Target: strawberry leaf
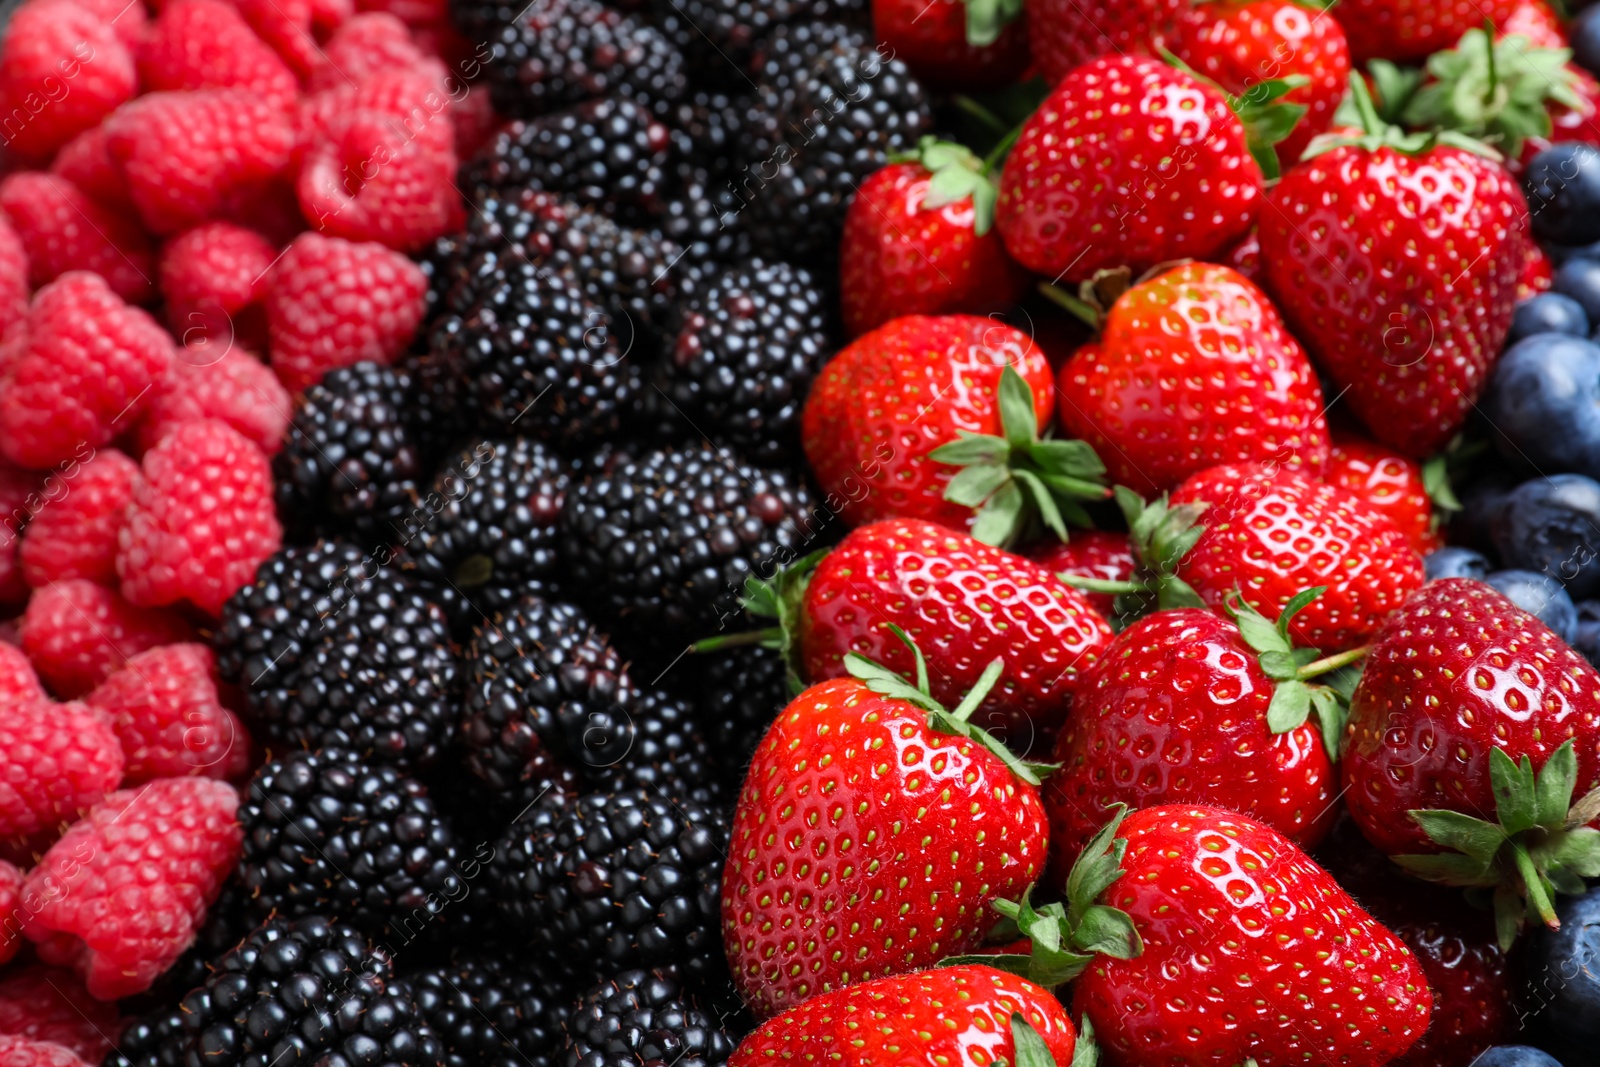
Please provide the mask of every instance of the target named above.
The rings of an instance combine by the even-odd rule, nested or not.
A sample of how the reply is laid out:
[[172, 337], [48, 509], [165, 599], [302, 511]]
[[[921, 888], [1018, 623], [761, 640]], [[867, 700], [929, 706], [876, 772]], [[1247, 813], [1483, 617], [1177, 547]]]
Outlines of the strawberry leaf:
[[1422, 467], [1422, 476], [1424, 489], [1432, 504], [1435, 511], [1446, 516], [1452, 515], [1462, 510], [1464, 506], [1454, 492], [1449, 473], [1449, 456], [1442, 454], [1426, 460]]
[[748, 575], [740, 603], [745, 613], [751, 617], [777, 620], [778, 626], [702, 639], [690, 646], [692, 653], [710, 653], [743, 646], [758, 646], [779, 650], [785, 662], [788, 687], [792, 694], [797, 694], [804, 688], [795, 638], [806, 588], [816, 567], [829, 550], [821, 548], [782, 567], [769, 580]]
[[[987, 501], [1003, 486], [1010, 482], [1013, 474], [1006, 465], [986, 462], [965, 467], [955, 475], [947, 485], [944, 495], [945, 499], [964, 507], [980, 507]], [[936, 451], [933, 456], [936, 460], [945, 461]]]
[[1005, 439], [997, 436], [973, 434], [969, 431], [960, 431], [961, 439], [939, 446], [928, 455], [937, 462], [966, 467], [976, 465], [1004, 465], [1009, 458], [1010, 447]]
[[1101, 954], [1124, 960], [1136, 958], [1142, 951], [1142, 941], [1131, 917], [1119, 909], [1104, 904], [1094, 904], [1085, 909], [1079, 920], [1073, 940], [1075, 947], [1092, 954]]
[[1530, 137], [1549, 137], [1552, 131], [1549, 105], [1553, 103], [1574, 109], [1582, 106], [1569, 65], [1571, 49], [1534, 48], [1524, 35], [1511, 35], [1497, 41], [1482, 28], [1465, 31], [1455, 48], [1436, 52], [1427, 61], [1428, 80], [1408, 99], [1399, 120], [1409, 127], [1450, 131], [1493, 143], [1509, 155], [1519, 155], [1523, 142]]
[[[921, 140], [915, 153], [909, 153], [931, 174], [927, 189], [918, 209], [931, 210], [970, 199], [974, 209], [974, 233], [982, 237], [992, 228], [998, 190], [984, 162], [964, 146], [925, 135]], [[1010, 0], [986, 0], [990, 3], [1006, 3]], [[969, 0], [969, 15], [973, 9]]]
[[965, 0], [967, 9], [966, 28], [966, 41], [974, 47], [984, 47], [994, 43], [1006, 25], [1018, 17], [1022, 10], [1024, 0]]
[[1014, 479], [1008, 477], [980, 508], [971, 531], [974, 538], [987, 544], [1002, 546], [1009, 544], [1017, 535], [1023, 523], [1026, 502], [1023, 492]]
[[1311, 690], [1307, 685], [1296, 680], [1281, 681], [1276, 685], [1267, 712], [1268, 729], [1274, 734], [1284, 734], [1299, 728], [1307, 721], [1312, 709]]
[[[1578, 776], [1577, 756], [1573, 742], [1569, 740], [1561, 745], [1548, 759], [1538, 775], [1533, 790], [1533, 823], [1554, 830], [1564, 829], [1570, 810]], [[1503, 812], [1501, 824], [1505, 824]]]
[[1324, 685], [1311, 687], [1312, 708], [1318, 719], [1323, 743], [1330, 760], [1338, 762], [1349, 714], [1348, 699], [1332, 688]]
[[1087, 1014], [1083, 1015], [1074, 1050], [1074, 1054], [1070, 1067], [1098, 1067], [1099, 1059], [1099, 1048], [1094, 1036], [1094, 1028]]
[[1014, 1059], [1015, 1067], [1058, 1067], [1048, 1045], [1033, 1027], [1026, 1021], [1021, 1013], [1014, 1012], [1010, 1018], [1010, 1022], [1014, 1048]]
[[1600, 818], [1600, 787], [1596, 787], [1573, 805], [1564, 824], [1566, 829], [1575, 830], [1590, 824]]
[[1394, 862], [1408, 872], [1426, 881], [1458, 887], [1483, 887], [1496, 885], [1502, 880], [1492, 861], [1483, 861], [1458, 853], [1398, 855], [1391, 858]]
[[1500, 825], [1506, 835], [1516, 835], [1538, 824], [1538, 802], [1535, 777], [1529, 757], [1524, 755], [1519, 766], [1499, 748], [1492, 748], [1489, 755], [1491, 786], [1495, 797]]
[[1506, 839], [1506, 832], [1501, 826], [1451, 810], [1413, 810], [1408, 814], [1419, 825], [1430, 840], [1442, 847], [1464, 855], [1483, 864], [1491, 863]]

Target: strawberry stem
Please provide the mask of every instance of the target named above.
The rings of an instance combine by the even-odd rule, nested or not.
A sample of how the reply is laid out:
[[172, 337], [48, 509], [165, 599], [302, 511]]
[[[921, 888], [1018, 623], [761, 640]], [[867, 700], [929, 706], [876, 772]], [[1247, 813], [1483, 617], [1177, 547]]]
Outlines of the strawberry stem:
[[1095, 331], [1100, 330], [1102, 313], [1084, 301], [1051, 283], [1039, 283], [1039, 290], [1045, 297], [1066, 310]]
[[1296, 671], [1297, 680], [1309, 680], [1351, 664], [1365, 657], [1369, 650], [1369, 646], [1363, 646], [1315, 660]]
[[1521, 841], [1513, 840], [1510, 844], [1510, 851], [1518, 873], [1523, 881], [1526, 895], [1529, 905], [1549, 928], [1557, 929], [1561, 926], [1553, 904], [1545, 889], [1544, 878], [1537, 869], [1527, 849]]
[[690, 645], [690, 652], [698, 654], [719, 652], [724, 650], [743, 647], [758, 646], [777, 648], [781, 647], [783, 639], [783, 627], [771, 627], [740, 633], [703, 639]]

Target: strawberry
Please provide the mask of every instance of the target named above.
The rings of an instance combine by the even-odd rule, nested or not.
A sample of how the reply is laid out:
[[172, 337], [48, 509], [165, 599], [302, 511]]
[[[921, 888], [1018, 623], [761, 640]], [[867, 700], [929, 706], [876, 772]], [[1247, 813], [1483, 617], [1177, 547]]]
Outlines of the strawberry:
[[1373, 58], [1396, 60], [1419, 60], [1438, 50], [1455, 44], [1465, 32], [1483, 26], [1486, 20], [1498, 27], [1513, 17], [1524, 0], [1341, 0], [1329, 10], [1343, 26], [1353, 58], [1360, 65]]
[[960, 312], [981, 313], [1002, 310], [1020, 298], [1027, 284], [1027, 276], [1006, 254], [998, 233], [992, 229], [995, 189], [984, 164], [960, 146], [925, 138], [914, 160], [889, 164], [863, 182], [847, 213], [840, 245], [840, 301], [845, 328], [854, 337], [903, 315]]
[[948, 711], [928, 694], [926, 665], [916, 653], [916, 686], [861, 657], [848, 658], [853, 677], [824, 681], [799, 694], [768, 729], [754, 756], [738, 801], [721, 890], [724, 942], [736, 988], [759, 1018], [788, 1010], [807, 998], [877, 977], [913, 971], [976, 947], [992, 924], [989, 902], [1019, 895], [1044, 868], [1047, 826], [1036, 788], [1042, 768], [1023, 763], [969, 720], [1001, 671], [997, 659], [957, 708]]
[[1300, 112], [1291, 130], [1274, 146], [1282, 167], [1293, 165], [1314, 136], [1326, 132], [1344, 95], [1351, 65], [1345, 34], [1334, 17], [1320, 7], [1289, 0], [1221, 0], [1181, 8], [1162, 42], [1191, 69], [1215, 83], [1228, 93], [1246, 97], [1264, 82], [1285, 79], [1305, 79], [1280, 99]]
[[1487, 586], [1469, 579], [1446, 579], [1425, 585], [1391, 616], [1373, 643], [1352, 701], [1343, 772], [1348, 809], [1367, 839], [1417, 876], [1451, 885], [1492, 888], [1501, 945], [1508, 947], [1526, 915], [1556, 926], [1553, 899], [1555, 892], [1584, 892], [1583, 877], [1600, 877], [1600, 831], [1588, 825], [1600, 817], [1600, 673], [1542, 623]]
[[1261, 217], [1260, 234], [1265, 280], [1294, 333], [1305, 341], [1321, 368], [1348, 392], [1348, 402], [1376, 439], [1420, 458], [1436, 451], [1457, 432], [1484, 385], [1487, 371], [1508, 330], [1526, 236], [1520, 227], [1528, 207], [1515, 180], [1498, 162], [1427, 135], [1406, 135], [1379, 120], [1363, 79], [1352, 76], [1351, 87], [1365, 132], [1318, 139], [1307, 159], [1284, 174]]
[[1449, 493], [1442, 461], [1419, 464], [1382, 446], [1358, 436], [1339, 434], [1334, 437], [1323, 476], [1326, 482], [1346, 490], [1386, 517], [1401, 531], [1418, 554], [1425, 555], [1442, 545], [1434, 515], [1432, 495]]
[[[1048, 540], [1040, 542], [1030, 553], [1031, 558], [1053, 574], [1111, 581], [1127, 581], [1133, 577], [1137, 564], [1127, 535], [1111, 531], [1087, 530], [1072, 533], [1070, 541]], [[1102, 593], [1086, 593], [1085, 598], [1100, 615], [1108, 619], [1114, 618], [1114, 595]]]
[[893, 55], [905, 62], [926, 83], [942, 89], [990, 89], [1008, 86], [1028, 65], [1028, 41], [1025, 22], [1020, 18], [1023, 0], [897, 0], [872, 0], [873, 27], [879, 42]]
[[1520, 35], [1528, 39], [1533, 48], [1566, 48], [1570, 43], [1562, 19], [1546, 0], [1520, 0], [1505, 21], [1497, 24], [1500, 36]]
[[1034, 272], [1074, 282], [1089, 279], [1102, 269], [1128, 265], [1136, 274], [1173, 259], [1214, 257], [1249, 231], [1262, 200], [1263, 173], [1252, 153], [1247, 129], [1219, 90], [1157, 60], [1133, 55], [1097, 59], [1068, 73], [1024, 124], [1001, 174], [996, 220], [1008, 252]]
[[802, 443], [829, 510], [854, 525], [895, 517], [924, 519], [973, 534], [987, 543], [1006, 545], [1028, 531], [1036, 518], [1064, 539], [1066, 522], [1090, 524], [1077, 500], [1103, 499], [1108, 493], [1099, 479], [1104, 469], [1092, 450], [1082, 443], [1041, 439], [1037, 429], [1049, 422], [1051, 375], [1042, 350], [1023, 332], [985, 318], [968, 315], [914, 316], [899, 318], [855, 340], [823, 367], [807, 398], [802, 417]]
[[1520, 302], [1540, 293], [1550, 290], [1553, 285], [1554, 267], [1547, 254], [1535, 243], [1531, 241], [1526, 243], [1524, 265], [1517, 284], [1516, 299]]
[[1193, 263], [1175, 267], [1118, 295], [1104, 316], [1099, 339], [1081, 348], [1062, 367], [1057, 381], [1062, 431], [1084, 440], [1107, 462], [1113, 480], [1148, 494], [1172, 488], [1191, 474], [1220, 463], [1265, 460], [1318, 470], [1329, 450], [1323, 396], [1309, 359], [1261, 290], [1230, 267]]
[[1333, 766], [1344, 725], [1342, 698], [1329, 686], [1309, 684], [1309, 680], [1346, 664], [1349, 655], [1317, 661], [1313, 651], [1295, 652], [1287, 630], [1293, 615], [1323, 591], [1316, 588], [1294, 599], [1275, 624], [1232, 597], [1228, 606], [1232, 618], [1196, 609], [1162, 610], [1134, 624], [1117, 636], [1085, 676], [1055, 749], [1054, 759], [1063, 769], [1048, 780], [1042, 794], [1051, 825], [1051, 870], [1063, 877], [1113, 804], [1206, 804], [1249, 814], [1306, 849], [1324, 838], [1337, 816], [1337, 778]]
[[[764, 1023], [745, 1039], [728, 1062], [728, 1067], [759, 1067], [776, 1062], [830, 1063], [838, 1067], [977, 1067], [984, 1064], [1075, 1064], [1082, 1045], [1066, 1011], [1048, 991], [1027, 980], [990, 967], [969, 965], [945, 967], [867, 982], [811, 998]], [[871, 1019], [871, 1025], [857, 1026], [856, 1019]], [[1028, 1059], [1042, 1051], [1044, 1059]]]
[[1156, 32], [1185, 6], [1184, 0], [1025, 0], [1030, 46], [1034, 60], [1052, 85], [1059, 83], [1070, 71], [1098, 57], [1116, 54], [1153, 55]]

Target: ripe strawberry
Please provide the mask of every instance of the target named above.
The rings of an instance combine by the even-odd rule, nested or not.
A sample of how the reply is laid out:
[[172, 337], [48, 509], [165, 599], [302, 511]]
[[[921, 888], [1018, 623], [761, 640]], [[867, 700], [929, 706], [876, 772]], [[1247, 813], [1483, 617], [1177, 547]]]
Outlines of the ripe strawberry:
[[1173, 259], [1214, 257], [1242, 237], [1253, 223], [1262, 198], [1263, 172], [1252, 155], [1246, 128], [1219, 90], [1153, 58], [1119, 56], [1095, 60], [1067, 74], [1024, 125], [1002, 171], [996, 217], [1006, 248], [1016, 260], [1037, 273], [1073, 281], [1087, 280], [1103, 269], [1128, 265], [1136, 274]]
[[1501, 38], [1515, 34], [1525, 37], [1533, 48], [1566, 48], [1570, 43], [1561, 17], [1546, 0], [1519, 0], [1511, 14], [1502, 22], [1496, 24]]
[[1535, 242], [1526, 242], [1524, 266], [1517, 285], [1516, 300], [1520, 302], [1552, 288], [1554, 269], [1552, 262], [1543, 250]]
[[[1132, 579], [1137, 566], [1132, 547], [1126, 534], [1111, 531], [1088, 530], [1073, 532], [1070, 541], [1049, 540], [1040, 542], [1029, 554], [1032, 559], [1051, 573], [1058, 575], [1122, 582]], [[1085, 599], [1106, 619], [1114, 619], [1114, 595], [1105, 593], [1085, 592]]]
[[1444, 477], [1443, 464], [1431, 464], [1427, 467], [1363, 438], [1339, 434], [1333, 440], [1323, 478], [1329, 484], [1345, 489], [1388, 518], [1406, 537], [1418, 555], [1426, 555], [1443, 544], [1435, 523], [1429, 483]]
[[1182, 9], [1185, 0], [1075, 0], [1025, 0], [1031, 56], [1053, 86], [1074, 69], [1100, 56], [1129, 53], [1148, 55], [1153, 53], [1153, 40], [1158, 30]]
[[1547, 627], [1487, 586], [1469, 579], [1447, 579], [1426, 585], [1391, 616], [1372, 645], [1352, 702], [1343, 773], [1348, 809], [1368, 840], [1419, 876], [1453, 885], [1497, 887], [1494, 897], [1501, 944], [1508, 947], [1525, 913], [1554, 925], [1553, 894], [1584, 891], [1583, 877], [1600, 877], [1600, 831], [1590, 826], [1600, 812], [1600, 674]]
[[1340, 21], [1348, 39], [1353, 59], [1360, 65], [1373, 58], [1396, 60], [1416, 60], [1456, 43], [1465, 32], [1483, 26], [1486, 20], [1498, 27], [1506, 23], [1521, 5], [1522, 0], [1343, 0], [1329, 11]]
[[758, 1017], [786, 1011], [807, 998], [877, 977], [913, 971], [977, 946], [993, 922], [989, 902], [1019, 895], [1035, 880], [1045, 863], [1046, 823], [1037, 792], [1038, 768], [1022, 763], [967, 719], [1001, 671], [997, 660], [959, 707], [949, 712], [927, 694], [927, 670], [917, 654], [917, 687], [857, 655], [849, 660], [853, 677], [823, 681], [796, 696], [768, 730], [755, 754], [738, 802], [721, 890], [724, 941], [735, 985]]
[[1008, 543], [1027, 530], [1035, 515], [1064, 538], [1066, 521], [1089, 525], [1077, 500], [1104, 498], [1101, 463], [1082, 442], [1039, 440], [1038, 430], [1050, 418], [1050, 371], [1042, 350], [1023, 332], [985, 318], [968, 315], [912, 316], [898, 319], [857, 339], [824, 366], [809, 394], [802, 416], [802, 442], [815, 476], [827, 494], [826, 506], [853, 526], [893, 517], [926, 519], [995, 544]]
[[1262, 213], [1260, 235], [1266, 283], [1297, 336], [1305, 340], [1320, 367], [1348, 392], [1348, 402], [1374, 436], [1410, 455], [1423, 457], [1439, 449], [1459, 428], [1484, 385], [1486, 373], [1509, 328], [1517, 279], [1523, 267], [1525, 201], [1514, 178], [1497, 162], [1422, 135], [1403, 135], [1378, 119], [1362, 78], [1350, 80], [1366, 133], [1328, 138], [1312, 150], [1323, 152], [1290, 169], [1269, 196], [1271, 208]]
[[926, 83], [945, 90], [999, 88], [1010, 84], [1029, 65], [1028, 37], [1020, 0], [1001, 0], [995, 3], [974, 3], [958, 0], [872, 0], [873, 27], [878, 40], [907, 65]]
[[[867, 982], [811, 998], [765, 1023], [744, 1040], [729, 1061], [729, 1067], [758, 1067], [775, 1062], [828, 1062], [839, 1067], [881, 1067], [890, 1063], [907, 1067], [951, 1067], [992, 1063], [1072, 1065], [1079, 1043], [1073, 1024], [1061, 1004], [1046, 990], [1025, 979], [987, 966], [950, 966]], [[856, 1028], [849, 1019], [871, 1017], [873, 1025]], [[1048, 1054], [1042, 1061], [1025, 1058], [1036, 1048]]]
[[1317, 471], [1326, 459], [1328, 443], [1323, 396], [1311, 363], [1262, 291], [1230, 267], [1193, 263], [1173, 268], [1118, 295], [1104, 316], [1099, 339], [1079, 349], [1060, 369], [1057, 385], [1062, 430], [1087, 442], [1107, 462], [1113, 480], [1148, 494], [1169, 489], [1200, 470], [1225, 462], [1271, 461]]
[[999, 235], [992, 227], [995, 189], [982, 164], [964, 148], [925, 137], [915, 160], [889, 164], [862, 184], [847, 213], [840, 245], [840, 300], [845, 329], [854, 337], [903, 315], [1001, 311], [1022, 296], [1028, 276], [1007, 256]]

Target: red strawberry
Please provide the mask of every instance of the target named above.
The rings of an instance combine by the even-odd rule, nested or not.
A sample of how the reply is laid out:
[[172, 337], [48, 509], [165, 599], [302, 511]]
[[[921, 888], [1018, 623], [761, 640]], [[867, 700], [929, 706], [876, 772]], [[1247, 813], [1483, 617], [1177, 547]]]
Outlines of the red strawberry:
[[1051, 374], [1042, 350], [1023, 332], [989, 319], [968, 315], [902, 317], [857, 339], [824, 366], [807, 399], [802, 418], [802, 441], [814, 474], [827, 494], [826, 507], [853, 525], [894, 517], [927, 519], [995, 544], [1008, 543], [1025, 531], [1035, 513], [1064, 538], [1064, 520], [1089, 525], [1076, 500], [1104, 498], [1101, 463], [1083, 443], [1040, 440], [1037, 429], [1049, 422]]
[[1343, 771], [1348, 809], [1368, 840], [1419, 876], [1453, 885], [1499, 887], [1494, 895], [1502, 945], [1508, 946], [1525, 912], [1555, 926], [1552, 898], [1556, 892], [1584, 892], [1584, 877], [1600, 877], [1600, 830], [1589, 827], [1600, 815], [1600, 674], [1542, 623], [1481, 583], [1465, 578], [1428, 583], [1391, 616], [1373, 643], [1353, 698]]
[[1554, 269], [1552, 262], [1543, 250], [1532, 241], [1526, 243], [1524, 266], [1517, 285], [1516, 300], [1519, 302], [1552, 288]]
[[1518, 34], [1528, 39], [1531, 46], [1537, 48], [1564, 48], [1570, 43], [1561, 18], [1546, 0], [1520, 0], [1506, 20], [1496, 25], [1501, 37]]
[[1443, 464], [1433, 464], [1429, 469], [1380, 445], [1356, 436], [1340, 435], [1335, 437], [1323, 475], [1325, 481], [1348, 491], [1388, 518], [1401, 531], [1418, 554], [1425, 556], [1443, 543], [1435, 527], [1429, 481], [1443, 476]]
[[1016, 260], [1037, 273], [1078, 282], [1103, 269], [1127, 265], [1137, 273], [1173, 259], [1214, 257], [1249, 231], [1262, 199], [1263, 172], [1251, 154], [1246, 128], [1219, 91], [1160, 61], [1143, 57], [1121, 56], [1096, 60], [1067, 74], [1025, 123], [1002, 172], [996, 218], [1007, 249]]
[[1184, 63], [1231, 94], [1247, 96], [1267, 81], [1299, 77], [1307, 80], [1280, 98], [1300, 112], [1292, 130], [1274, 146], [1283, 168], [1294, 164], [1313, 137], [1327, 130], [1344, 95], [1351, 65], [1344, 31], [1324, 9], [1290, 0], [1223, 0], [1181, 8], [1162, 42]]
[[1034, 60], [1053, 86], [1075, 68], [1097, 57], [1121, 53], [1152, 54], [1155, 33], [1184, 7], [1184, 0], [1026, 0], [1030, 47]]
[[1466, 31], [1482, 27], [1486, 20], [1497, 26], [1505, 24], [1521, 6], [1522, 0], [1342, 0], [1331, 12], [1345, 29], [1354, 61], [1361, 64], [1372, 58], [1399, 60], [1421, 59], [1434, 51], [1454, 45]]
[[[979, 1067], [984, 1064], [1076, 1063], [1077, 1034], [1064, 1008], [1048, 991], [1023, 978], [985, 966], [953, 966], [871, 981], [812, 998], [766, 1022], [743, 1041], [729, 1061], [729, 1067], [759, 1067], [776, 1062], [827, 1062], [838, 1067]], [[1046, 1053], [1045, 1060], [1027, 1060], [1026, 1055], [1038, 1048]], [[850, 1019], [871, 1017], [872, 1025], [858, 1027]]]
[[964, 148], [926, 138], [915, 161], [890, 163], [862, 184], [847, 213], [840, 248], [840, 296], [843, 321], [850, 336], [858, 335], [903, 315], [999, 311], [1018, 300], [1026, 286], [1027, 276], [1006, 254], [998, 232], [991, 230], [995, 190], [981, 163]]
[[1322, 392], [1308, 358], [1262, 291], [1230, 267], [1193, 263], [1174, 268], [1119, 295], [1103, 318], [1100, 339], [1080, 349], [1061, 367], [1057, 384], [1060, 423], [1066, 433], [1087, 441], [1106, 462], [1115, 481], [1148, 493], [1169, 489], [1196, 472], [1219, 463], [1262, 460], [1319, 470], [1327, 456], [1328, 440]]
[[919, 654], [917, 687], [857, 656], [850, 659], [854, 677], [829, 680], [801, 692], [771, 725], [755, 754], [738, 802], [721, 890], [724, 941], [736, 987], [758, 1017], [786, 1011], [807, 998], [882, 976], [913, 971], [976, 947], [993, 924], [990, 902], [1019, 895], [1035, 880], [1045, 863], [1046, 825], [1036, 788], [1038, 768], [1020, 762], [966, 719], [1000, 672], [998, 660], [958, 708], [949, 712], [929, 697]]
[[1028, 65], [1028, 41], [1025, 23], [1021, 18], [1022, 0], [999, 0], [995, 3], [974, 3], [964, 0], [872, 0], [873, 27], [879, 41], [887, 47], [888, 53], [904, 61], [924, 82], [945, 89], [999, 88], [1011, 84]]
[[1289, 170], [1270, 195], [1270, 209], [1262, 213], [1260, 235], [1266, 283], [1296, 335], [1304, 339], [1321, 368], [1348, 391], [1348, 402], [1377, 439], [1419, 458], [1436, 451], [1458, 430], [1485, 383], [1486, 373], [1507, 332], [1527, 237], [1520, 227], [1528, 209], [1517, 183], [1500, 164], [1465, 149], [1441, 144], [1420, 135], [1407, 137], [1378, 120], [1362, 78], [1350, 80], [1367, 134], [1318, 142], [1325, 151]]
[[[1029, 553], [1032, 559], [1053, 574], [1110, 581], [1127, 581], [1133, 577], [1137, 565], [1129, 539], [1125, 534], [1111, 531], [1088, 530], [1073, 532], [1070, 541], [1047, 540]], [[1085, 599], [1106, 619], [1114, 618], [1114, 595], [1106, 593], [1085, 592]]]

